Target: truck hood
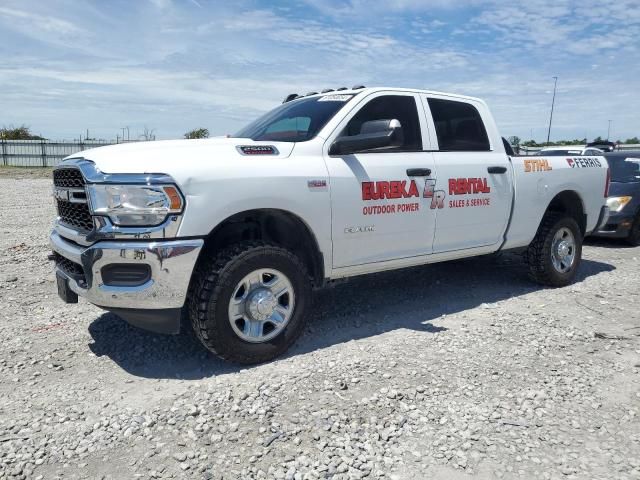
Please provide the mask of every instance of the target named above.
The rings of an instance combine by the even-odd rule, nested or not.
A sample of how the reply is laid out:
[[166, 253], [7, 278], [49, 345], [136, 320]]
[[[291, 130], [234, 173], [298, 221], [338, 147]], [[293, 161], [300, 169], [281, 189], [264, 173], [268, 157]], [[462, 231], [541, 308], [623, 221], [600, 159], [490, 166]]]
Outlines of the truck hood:
[[[218, 137], [198, 140], [179, 140], [126, 143], [90, 149], [72, 155], [67, 158], [77, 158], [82, 157], [95, 163], [98, 169], [104, 173], [161, 173], [170, 175], [178, 181], [186, 176], [212, 172], [218, 169], [241, 168], [248, 158], [255, 159], [259, 157], [261, 162], [267, 162], [271, 159], [289, 157], [295, 144], [288, 142], [257, 142], [250, 139]], [[244, 146], [275, 146], [276, 154], [263, 154], [245, 155], [237, 148]]]

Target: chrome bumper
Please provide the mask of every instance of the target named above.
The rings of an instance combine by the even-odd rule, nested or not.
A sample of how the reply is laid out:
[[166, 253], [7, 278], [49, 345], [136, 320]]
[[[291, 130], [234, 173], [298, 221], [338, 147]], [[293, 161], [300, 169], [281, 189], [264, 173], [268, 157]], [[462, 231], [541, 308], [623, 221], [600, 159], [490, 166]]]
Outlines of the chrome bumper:
[[[50, 236], [50, 242], [54, 252], [81, 266], [85, 276], [83, 280], [75, 279], [57, 265], [56, 272], [66, 278], [71, 290], [95, 305], [109, 309], [120, 309], [153, 310], [181, 308], [184, 304], [192, 272], [203, 244], [203, 239], [156, 241], [104, 241], [85, 247], [67, 240], [54, 230]], [[112, 264], [142, 264], [149, 265], [151, 273], [150, 279], [140, 286], [115, 286], [105, 285], [102, 278], [102, 267]]]

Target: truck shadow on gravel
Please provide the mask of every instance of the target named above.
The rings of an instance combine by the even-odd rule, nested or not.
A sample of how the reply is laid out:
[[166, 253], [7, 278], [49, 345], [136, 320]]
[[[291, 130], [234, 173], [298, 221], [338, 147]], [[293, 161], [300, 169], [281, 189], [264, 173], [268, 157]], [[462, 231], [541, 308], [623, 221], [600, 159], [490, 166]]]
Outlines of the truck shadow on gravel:
[[626, 249], [630, 249], [637, 248], [628, 243], [625, 239], [621, 238], [612, 238], [592, 237], [588, 237], [584, 239], [584, 244], [589, 246], [598, 248], [619, 249], [621, 248]]
[[[447, 331], [446, 327], [434, 326], [431, 322], [441, 317], [483, 306], [490, 308], [493, 303], [544, 289], [528, 280], [526, 267], [518, 255], [480, 257], [357, 277], [351, 280], [317, 292], [313, 311], [306, 332], [284, 357], [291, 357], [353, 340], [374, 336], [397, 329], [407, 329], [432, 334]], [[209, 354], [188, 331], [176, 336], [154, 334], [132, 327], [112, 313], [105, 313], [90, 324], [89, 331], [94, 341], [89, 347], [98, 356], [106, 355], [129, 374], [149, 378], [166, 378], [199, 379], [237, 371], [248, 367], [225, 362]], [[612, 265], [592, 260], [583, 260], [577, 281], [616, 269]]]

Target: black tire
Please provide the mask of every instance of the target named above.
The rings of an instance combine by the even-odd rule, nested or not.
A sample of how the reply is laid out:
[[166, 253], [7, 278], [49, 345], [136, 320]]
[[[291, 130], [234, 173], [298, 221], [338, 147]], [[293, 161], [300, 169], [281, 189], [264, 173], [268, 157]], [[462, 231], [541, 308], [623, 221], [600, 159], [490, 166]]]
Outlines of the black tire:
[[640, 214], [639, 212], [635, 219], [628, 236], [626, 240], [630, 245], [635, 246], [640, 246]]
[[[527, 262], [529, 266], [530, 276], [534, 281], [543, 285], [554, 287], [561, 287], [571, 284], [575, 279], [581, 260], [583, 236], [577, 223], [573, 218], [558, 214], [550, 213], [544, 217], [534, 239], [529, 246], [527, 252]], [[575, 242], [574, 262], [566, 272], [559, 271], [554, 265], [552, 259], [552, 249], [554, 237], [559, 230], [567, 227], [573, 235]]]
[[[245, 364], [261, 363], [275, 358], [287, 350], [301, 334], [304, 328], [306, 311], [312, 304], [311, 281], [304, 264], [298, 257], [287, 250], [279, 247], [260, 242], [242, 242], [223, 250], [211, 258], [200, 262], [193, 279], [188, 301], [190, 319], [195, 335], [208, 350], [225, 360]], [[262, 268], [275, 268], [289, 278], [295, 293], [295, 304], [291, 318], [282, 331], [274, 338], [263, 343], [253, 343], [245, 341], [235, 333], [229, 320], [228, 308], [229, 302], [237, 285], [247, 274]]]

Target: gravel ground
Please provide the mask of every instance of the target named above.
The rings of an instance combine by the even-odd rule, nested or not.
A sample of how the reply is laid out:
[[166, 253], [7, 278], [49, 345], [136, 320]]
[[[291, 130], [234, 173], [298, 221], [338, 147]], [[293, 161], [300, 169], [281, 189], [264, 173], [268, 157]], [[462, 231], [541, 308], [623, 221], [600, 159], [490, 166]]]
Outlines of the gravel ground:
[[563, 289], [547, 290], [528, 282], [523, 263], [513, 256], [479, 258], [358, 278], [319, 293], [307, 332], [285, 358], [247, 369], [212, 358], [188, 334], [172, 337], [146, 333], [83, 301], [67, 307], [57, 297], [47, 240], [54, 212], [48, 180], [22, 173], [19, 177], [0, 174], [0, 230], [0, 478], [71, 478], [356, 479], [363, 478], [416, 479], [529, 478], [640, 479], [640, 249], [603, 241], [589, 241], [577, 284]]

